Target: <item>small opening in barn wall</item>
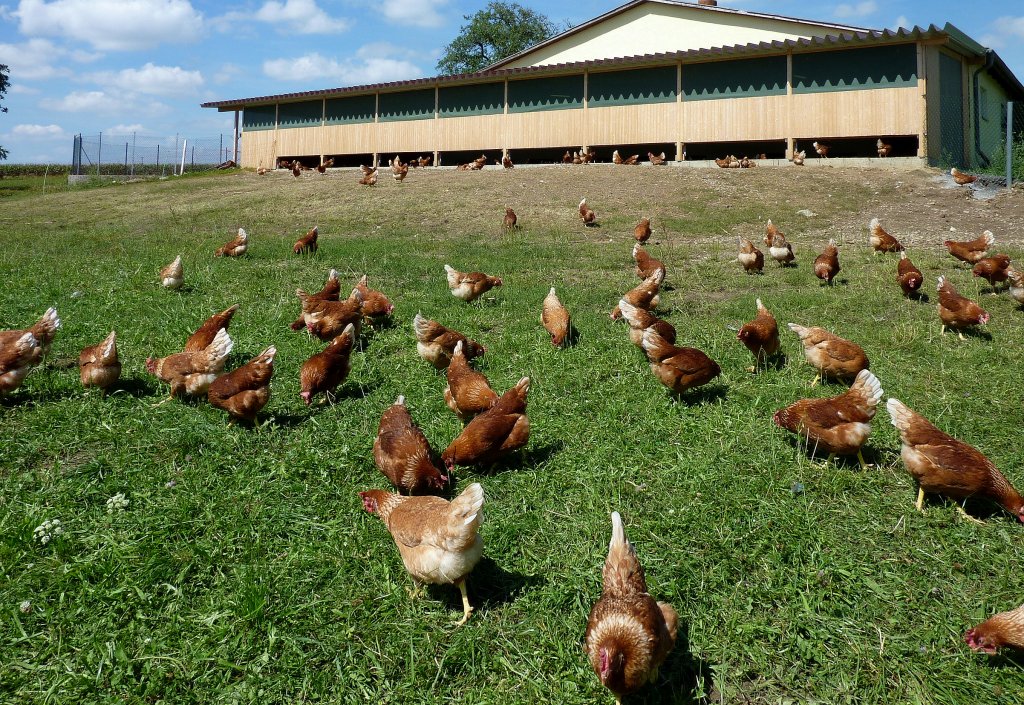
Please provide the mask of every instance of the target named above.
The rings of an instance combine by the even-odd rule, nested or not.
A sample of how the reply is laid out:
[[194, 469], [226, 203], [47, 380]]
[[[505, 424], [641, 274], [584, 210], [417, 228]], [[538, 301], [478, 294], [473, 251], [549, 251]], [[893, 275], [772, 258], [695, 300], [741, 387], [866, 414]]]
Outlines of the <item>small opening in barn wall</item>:
[[324, 159], [334, 159], [333, 168], [346, 168], [357, 167], [361, 165], [371, 165], [373, 156], [372, 154], [362, 153], [364, 154], [331, 154], [325, 155]]
[[[379, 158], [382, 166], [388, 167], [397, 154], [402, 163], [409, 164], [411, 168], [418, 168], [421, 158], [428, 159], [433, 167], [433, 152], [429, 150], [417, 152], [392, 152], [380, 153]], [[480, 157], [479, 152], [473, 158]]]
[[893, 148], [888, 157], [916, 157], [918, 153], [918, 136], [892, 136], [880, 135], [876, 137], [854, 138], [838, 138], [834, 139], [820, 136], [810, 137], [802, 137], [795, 140], [795, 151], [805, 150], [807, 159], [817, 159], [818, 155], [813, 146], [813, 142], [825, 143], [829, 146], [828, 158], [878, 158], [877, 140], [881, 139], [885, 144], [891, 144]]
[[472, 150], [450, 151], [441, 153], [439, 157], [440, 165], [445, 166], [456, 166], [462, 164], [466, 164], [475, 160], [482, 156], [487, 156], [487, 166], [495, 165], [495, 160], [501, 161], [502, 154], [502, 150], [498, 148], [482, 150]]
[[595, 163], [612, 163], [614, 150], [618, 150], [621, 158], [626, 160], [634, 155], [638, 155], [641, 162], [648, 161], [648, 152], [658, 155], [664, 152], [667, 160], [672, 161], [675, 156], [675, 143], [648, 143], [646, 144], [625, 144], [603, 145], [591, 145], [590, 150], [596, 152]]
[[510, 149], [509, 154], [514, 164], [554, 164], [563, 162], [563, 157], [568, 150], [570, 155], [579, 151], [581, 145], [559, 147], [522, 149]]
[[763, 141], [716, 142], [708, 143], [685, 143], [686, 160], [709, 160], [723, 158], [730, 155], [738, 157], [759, 158], [775, 159], [785, 159], [786, 142], [782, 140]]

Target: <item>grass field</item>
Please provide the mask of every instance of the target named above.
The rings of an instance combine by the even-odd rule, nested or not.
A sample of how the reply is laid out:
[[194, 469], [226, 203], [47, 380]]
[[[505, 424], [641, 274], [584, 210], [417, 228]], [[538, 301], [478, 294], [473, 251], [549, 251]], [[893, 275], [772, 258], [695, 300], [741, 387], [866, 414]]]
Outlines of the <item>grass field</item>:
[[[842, 460], [823, 467], [770, 422], [774, 411], [802, 397], [839, 394], [841, 386], [809, 387], [813, 373], [785, 322], [821, 325], [862, 344], [885, 390], [990, 456], [1018, 486], [1024, 485], [1021, 383], [1024, 313], [1004, 294], [994, 298], [941, 248], [951, 226], [970, 239], [989, 227], [1012, 258], [1024, 256], [1019, 230], [1024, 204], [1021, 192], [980, 204], [936, 184], [931, 173], [823, 169], [728, 172], [598, 166], [475, 173], [413, 172], [405, 184], [358, 187], [351, 172], [295, 178], [239, 174], [44, 193], [12, 189], [0, 203], [0, 329], [25, 327], [53, 304], [64, 322], [48, 361], [0, 404], [0, 699], [12, 703], [611, 703], [582, 654], [588, 608], [598, 598], [612, 510], [621, 511], [655, 596], [680, 611], [681, 636], [658, 681], [629, 703], [1018, 703], [1024, 701], [1024, 665], [1011, 657], [977, 657], [961, 641], [967, 627], [1024, 601], [1023, 528], [1001, 511], [989, 511], [984, 527], [960, 519], [953, 504], [934, 497], [916, 513], [916, 488], [899, 459], [898, 437], [882, 409], [865, 452], [873, 470]], [[475, 615], [461, 628], [458, 591], [448, 585], [410, 600], [411, 581], [382, 522], [362, 510], [357, 491], [386, 485], [370, 455], [380, 414], [401, 393], [435, 449], [442, 450], [461, 428], [441, 397], [445, 379], [417, 357], [410, 321], [419, 310], [488, 346], [480, 367], [499, 391], [530, 375], [531, 440], [525, 450], [488, 473], [458, 469], [455, 490], [477, 480], [485, 486], [484, 559], [467, 581]], [[177, 401], [154, 408], [167, 389], [144, 371], [145, 358], [173, 353], [207, 316], [234, 303], [242, 305], [232, 324], [232, 369], [274, 343], [279, 351], [271, 400], [257, 429], [234, 425], [203, 401]], [[298, 395], [298, 367], [322, 345], [287, 328], [299, 311], [295, 288], [318, 289], [332, 266], [352, 283], [363, 273], [396, 304], [393, 326], [368, 336], [336, 403], [307, 409]], [[682, 401], [672, 400], [608, 310], [635, 281], [630, 258], [632, 225], [646, 213], [655, 219], [650, 251], [667, 263], [669, 284], [661, 310], [686, 344], [700, 347], [722, 365], [720, 384]], [[760, 296], [780, 320], [787, 363], [756, 376], [744, 372], [752, 358], [734, 336]], [[941, 273], [993, 313], [987, 332], [964, 341], [940, 333], [933, 286]], [[733, 260], [737, 233], [759, 240], [769, 216], [790, 236], [800, 266], [747, 277]], [[926, 274], [929, 305], [900, 297], [893, 256], [873, 257], [867, 245], [867, 221], [877, 214]], [[105, 398], [78, 385], [77, 353], [116, 328], [124, 372], [119, 390]], [[541, 300], [554, 284], [581, 334], [575, 347], [554, 350], [539, 323]], [[502, 275], [505, 284], [480, 305], [466, 305], [448, 294], [442, 266]], [[840, 241], [843, 270], [834, 288], [820, 286], [809, 265], [830, 236]], [[187, 287], [177, 294], [158, 287], [155, 273], [181, 252]], [[211, 256], [242, 225], [251, 235], [250, 253], [237, 261]], [[320, 226], [320, 252], [312, 258], [290, 255], [292, 242], [315, 223]], [[598, 213], [601, 228], [582, 229], [574, 208], [583, 194]], [[515, 207], [524, 229], [506, 235], [499, 227], [505, 204]], [[58, 518], [65, 532], [43, 546], [32, 532]], [[130, 502], [124, 510], [107, 511], [117, 492]]]

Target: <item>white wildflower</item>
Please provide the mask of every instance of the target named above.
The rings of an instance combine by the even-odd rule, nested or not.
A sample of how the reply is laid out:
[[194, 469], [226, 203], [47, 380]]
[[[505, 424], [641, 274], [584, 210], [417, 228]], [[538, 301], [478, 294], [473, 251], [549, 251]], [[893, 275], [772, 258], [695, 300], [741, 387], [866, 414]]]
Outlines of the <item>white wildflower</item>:
[[20, 612], [24, 614], [28, 614], [32, 609], [32, 605], [30, 601], [26, 600], [20, 603], [19, 608]]
[[53, 539], [63, 534], [63, 528], [59, 519], [47, 519], [39, 526], [34, 529], [34, 536], [42, 545], [46, 545]]
[[106, 505], [108, 513], [113, 513], [119, 511], [124, 511], [130, 503], [123, 493], [119, 492], [114, 495], [107, 500]]

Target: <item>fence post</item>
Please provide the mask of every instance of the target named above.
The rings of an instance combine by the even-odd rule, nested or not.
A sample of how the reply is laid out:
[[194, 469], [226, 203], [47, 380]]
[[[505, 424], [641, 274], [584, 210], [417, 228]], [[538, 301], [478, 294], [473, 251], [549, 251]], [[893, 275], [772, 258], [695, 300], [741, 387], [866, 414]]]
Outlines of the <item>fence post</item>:
[[129, 152], [128, 154], [129, 145], [126, 140], [125, 147], [125, 165], [124, 172], [126, 177], [128, 174], [128, 160]]
[[98, 157], [96, 173], [97, 177], [100, 175], [100, 168], [102, 160], [102, 131], [99, 135]]
[[1013, 128], [1014, 122], [1013, 117], [1014, 101], [1008, 101], [1007, 106], [1007, 122], [1006, 145], [1006, 175], [1007, 189], [1012, 188], [1013, 170]]

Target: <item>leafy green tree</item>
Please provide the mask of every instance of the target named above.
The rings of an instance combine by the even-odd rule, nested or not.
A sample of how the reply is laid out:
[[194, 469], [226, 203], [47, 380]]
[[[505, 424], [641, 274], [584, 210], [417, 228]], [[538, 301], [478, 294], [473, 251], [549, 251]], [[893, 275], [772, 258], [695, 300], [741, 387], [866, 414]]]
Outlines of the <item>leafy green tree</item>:
[[[7, 65], [0, 64], [0, 99], [2, 99], [6, 93], [9, 83], [9, 70]], [[0, 145], [0, 160], [6, 159], [8, 155], [7, 151]], [[0, 113], [7, 113], [7, 108], [0, 105]]]
[[444, 53], [437, 65], [437, 70], [446, 75], [475, 72], [549, 38], [562, 30], [544, 15], [514, 2], [490, 1], [486, 8], [470, 16], [463, 16], [469, 22], [462, 27], [458, 36], [445, 47]]

